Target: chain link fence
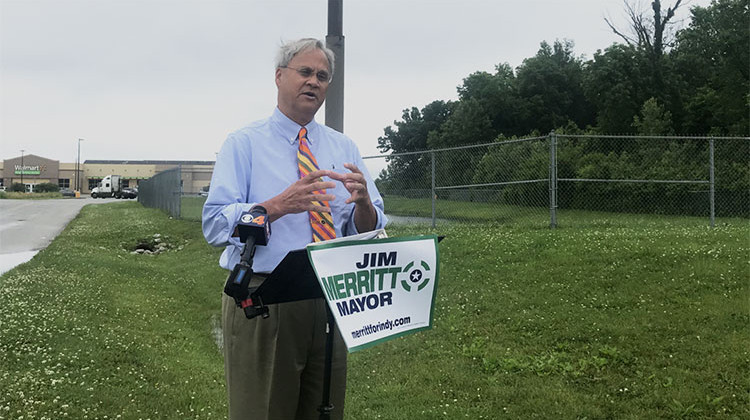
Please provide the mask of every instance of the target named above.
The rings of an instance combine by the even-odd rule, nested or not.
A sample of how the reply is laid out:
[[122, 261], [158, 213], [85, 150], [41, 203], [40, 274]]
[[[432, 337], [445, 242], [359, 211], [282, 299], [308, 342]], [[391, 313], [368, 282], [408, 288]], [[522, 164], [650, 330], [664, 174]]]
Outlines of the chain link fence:
[[[712, 226], [720, 219], [738, 218], [746, 221], [750, 216], [750, 137], [678, 137], [569, 135], [552, 133], [546, 136], [504, 140], [486, 144], [366, 157], [365, 161], [385, 201], [386, 212], [393, 223], [423, 223], [433, 225], [462, 221], [509, 224], [542, 227], [588, 223], [605, 220], [637, 224], [643, 215], [689, 218]], [[180, 168], [176, 167], [141, 183], [138, 200], [146, 206], [163, 209], [172, 216], [190, 220], [200, 220], [204, 196], [182, 193]]]
[[411, 153], [367, 157], [365, 161], [376, 160], [385, 160], [386, 167], [376, 182], [379, 190], [384, 196], [386, 211], [394, 222], [428, 222], [434, 226], [439, 222], [460, 221], [492, 221], [502, 223], [523, 221], [544, 222], [549, 215], [547, 155], [549, 150], [545, 137], [537, 137], [487, 144]]
[[626, 216], [659, 215], [697, 217], [713, 226], [718, 218], [750, 218], [750, 138], [559, 135], [552, 133], [547, 136], [498, 141], [493, 143], [455, 148], [367, 157], [376, 166], [385, 167], [377, 181], [379, 189], [386, 198], [386, 210], [395, 221], [431, 223], [433, 227], [441, 222], [464, 221], [511, 223], [556, 226], [560, 223], [579, 223], [593, 218], [619, 220]]
[[147, 180], [143, 181], [139, 184], [139, 189], [138, 200], [143, 206], [161, 209], [173, 217], [188, 220], [200, 221], [203, 204], [205, 203], [206, 197], [200, 192], [185, 192], [183, 172], [181, 166], [177, 166], [173, 168], [162, 172]]
[[601, 136], [553, 136], [551, 141], [557, 141], [558, 154], [556, 164], [558, 191], [557, 206], [561, 209], [576, 209], [623, 213], [690, 216], [706, 218], [713, 227], [717, 217], [727, 218], [736, 217], [746, 218], [750, 215], [749, 184], [750, 143], [747, 138], [631, 137]]
[[181, 178], [181, 169], [178, 165], [177, 167], [163, 171], [146, 180], [139, 182], [138, 202], [147, 207], [156, 208], [161, 209], [173, 217], [181, 217], [181, 187], [182, 183]]

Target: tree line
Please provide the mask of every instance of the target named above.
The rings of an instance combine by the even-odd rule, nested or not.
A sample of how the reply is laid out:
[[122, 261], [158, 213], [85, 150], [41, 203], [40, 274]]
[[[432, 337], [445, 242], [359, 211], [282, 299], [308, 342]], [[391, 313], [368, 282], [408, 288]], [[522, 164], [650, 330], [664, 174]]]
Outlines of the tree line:
[[[675, 10], [682, 5], [680, 0], [666, 8], [656, 0], [647, 13], [625, 3], [631, 27], [621, 30], [606, 22], [624, 40], [596, 52], [590, 60], [575, 55], [573, 41], [541, 42], [538, 52], [515, 69], [506, 63], [497, 64], [494, 73], [478, 71], [467, 76], [458, 88], [458, 101], [436, 100], [420, 109], [415, 106], [404, 110], [400, 120], [385, 128], [377, 146], [382, 153], [401, 153], [486, 143], [512, 138], [545, 135], [553, 130], [559, 133], [600, 135], [604, 134], [666, 136], [676, 135], [743, 136], [750, 134], [749, 104], [750, 94], [750, 0], [713, 0], [709, 6], [692, 8], [688, 25], [670, 36], [669, 29]], [[596, 147], [580, 143], [568, 157], [569, 177], [582, 177], [581, 168], [590, 170], [592, 161], [599, 161], [613, 179], [626, 173], [647, 173], [658, 177], [681, 175], [668, 172], [679, 166], [690, 172], [706, 166], [708, 149], [696, 150], [695, 145], [676, 138], [657, 145], [644, 139], [624, 149], [613, 142], [597, 142]], [[726, 140], [717, 150], [717, 169], [742, 201], [747, 202], [749, 149], [747, 140]], [[388, 167], [379, 175], [379, 184], [387, 190], [397, 184], [428, 188], [430, 179], [430, 156], [414, 154], [390, 157]], [[443, 176], [456, 178], [452, 183], [485, 182], [493, 175], [481, 169], [482, 155], [473, 165], [455, 163]], [[668, 156], [681, 162], [658, 162], [648, 158], [655, 148], [659, 151], [673, 150]]]

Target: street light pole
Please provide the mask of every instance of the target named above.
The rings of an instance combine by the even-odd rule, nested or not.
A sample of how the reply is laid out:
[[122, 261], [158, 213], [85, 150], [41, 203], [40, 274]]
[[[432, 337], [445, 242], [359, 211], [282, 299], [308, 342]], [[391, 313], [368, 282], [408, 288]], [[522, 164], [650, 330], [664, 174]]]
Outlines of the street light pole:
[[75, 189], [80, 192], [80, 173], [79, 175], [80, 167], [80, 143], [83, 139], [79, 138], [78, 141], [78, 154], [76, 168], [76, 172]]
[[343, 30], [343, 0], [328, 0], [328, 33], [326, 37], [326, 46], [334, 52], [335, 64], [335, 73], [329, 86], [326, 98], [325, 124], [337, 131], [343, 132], [344, 118], [344, 86], [345, 64], [344, 50], [345, 50]]
[[24, 149], [21, 149], [21, 183], [24, 187], [24, 191], [22, 192], [25, 192], [25, 186], [23, 178], [24, 172]]

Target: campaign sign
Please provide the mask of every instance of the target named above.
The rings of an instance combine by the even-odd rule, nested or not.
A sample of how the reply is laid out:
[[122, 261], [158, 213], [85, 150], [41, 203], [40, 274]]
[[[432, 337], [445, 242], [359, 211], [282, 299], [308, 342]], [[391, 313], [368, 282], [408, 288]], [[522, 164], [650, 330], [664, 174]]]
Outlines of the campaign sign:
[[431, 328], [434, 302], [439, 274], [438, 241], [436, 234], [426, 236], [344, 241], [337, 240], [331, 243], [310, 244], [307, 248], [309, 259], [349, 351], [353, 352], [404, 335]]

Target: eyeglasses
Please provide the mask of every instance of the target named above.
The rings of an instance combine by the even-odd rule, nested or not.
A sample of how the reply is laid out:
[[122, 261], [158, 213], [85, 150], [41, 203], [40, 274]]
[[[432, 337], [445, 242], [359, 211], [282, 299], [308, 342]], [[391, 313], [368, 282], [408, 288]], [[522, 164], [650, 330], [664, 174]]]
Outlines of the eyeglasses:
[[307, 67], [302, 67], [298, 68], [287, 66], [279, 66], [282, 68], [286, 68], [294, 70], [302, 77], [306, 79], [310, 77], [314, 74], [319, 82], [324, 83], [330, 82], [332, 78], [330, 73], [328, 71], [322, 70], [316, 72], [314, 69]]

